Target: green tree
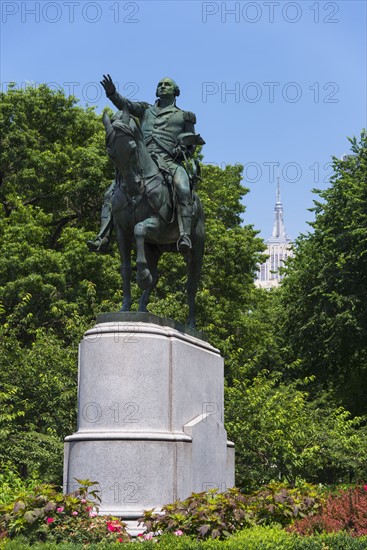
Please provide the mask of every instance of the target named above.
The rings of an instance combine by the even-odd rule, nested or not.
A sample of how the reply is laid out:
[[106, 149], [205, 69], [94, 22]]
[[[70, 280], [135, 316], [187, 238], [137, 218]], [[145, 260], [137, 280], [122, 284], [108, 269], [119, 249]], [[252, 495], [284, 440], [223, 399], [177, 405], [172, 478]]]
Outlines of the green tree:
[[112, 178], [113, 170], [107, 159], [104, 148], [104, 130], [99, 117], [92, 108], [84, 109], [76, 105], [77, 101], [74, 97], [66, 97], [62, 91], [52, 91], [45, 84], [35, 88], [29, 86], [24, 90], [17, 90], [14, 85], [5, 93], [1, 93], [0, 124], [1, 129], [0, 142], [0, 201], [3, 207], [3, 215], [8, 216], [19, 199], [26, 205], [31, 204], [39, 206], [47, 213], [52, 214], [50, 244], [55, 243], [63, 227], [73, 220], [82, 221], [85, 227], [90, 228], [95, 221], [95, 214], [99, 200], [107, 181]]
[[248, 491], [273, 480], [284, 480], [293, 485], [300, 480], [316, 483], [335, 483], [341, 480], [347, 482], [351, 481], [351, 474], [362, 479], [366, 474], [367, 447], [365, 443], [366, 433], [361, 417], [352, 419], [350, 413], [341, 407], [337, 408], [325, 397], [317, 400], [310, 400], [306, 389], [311, 381], [306, 379], [295, 383], [281, 383], [281, 374], [270, 374], [265, 370], [251, 380], [241, 375], [234, 381], [233, 386], [226, 388], [226, 423], [228, 434], [236, 443], [236, 484]]
[[291, 262], [281, 290], [280, 327], [284, 342], [289, 347], [289, 359], [301, 358], [301, 368], [296, 371], [296, 376], [315, 375], [317, 387], [332, 389], [334, 398], [354, 414], [366, 414], [367, 402], [365, 396], [367, 384], [367, 318], [366, 314], [367, 292], [367, 142], [366, 133], [364, 130], [359, 141], [355, 138], [350, 140], [352, 153], [344, 160], [333, 159], [334, 172], [329, 189], [317, 191], [322, 201], [315, 201], [315, 221], [311, 224], [314, 232], [301, 236], [297, 241], [295, 258]]

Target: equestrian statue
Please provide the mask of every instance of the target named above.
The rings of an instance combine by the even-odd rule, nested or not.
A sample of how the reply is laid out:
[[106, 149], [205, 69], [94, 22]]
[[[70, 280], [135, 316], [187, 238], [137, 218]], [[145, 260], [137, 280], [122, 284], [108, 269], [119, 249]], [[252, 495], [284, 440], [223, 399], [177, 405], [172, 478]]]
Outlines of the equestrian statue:
[[137, 281], [143, 292], [139, 301], [139, 311], [146, 311], [150, 295], [158, 281], [158, 260], [164, 252], [177, 252], [184, 256], [187, 267], [187, 288], [189, 308], [188, 326], [195, 328], [195, 298], [202, 265], [205, 234], [203, 209], [199, 198], [193, 189], [200, 176], [199, 164], [191, 158], [197, 146], [205, 143], [199, 134], [194, 133], [196, 118], [193, 113], [179, 109], [176, 105], [176, 98], [180, 93], [179, 87], [171, 78], [162, 78], [158, 84], [156, 91], [157, 100], [154, 105], [143, 102], [133, 102], [118, 93], [110, 75], [104, 76], [101, 83], [108, 97], [117, 108], [117, 112], [111, 119], [106, 110], [103, 114], [103, 121], [106, 131], [107, 152], [116, 167], [116, 177], [106, 193], [101, 216], [101, 227], [96, 239], [86, 242], [92, 252], [106, 252], [111, 236], [111, 231], [114, 226], [122, 263], [121, 270], [123, 285], [123, 301], [121, 311], [129, 311], [131, 306], [131, 252], [135, 242], [136, 247]]

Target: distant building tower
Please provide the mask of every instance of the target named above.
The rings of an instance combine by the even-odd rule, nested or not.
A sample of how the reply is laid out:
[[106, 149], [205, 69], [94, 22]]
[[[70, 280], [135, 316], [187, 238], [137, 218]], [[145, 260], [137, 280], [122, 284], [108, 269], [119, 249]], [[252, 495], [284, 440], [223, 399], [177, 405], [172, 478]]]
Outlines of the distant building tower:
[[285, 229], [283, 217], [283, 206], [280, 197], [280, 185], [278, 176], [277, 181], [276, 203], [274, 210], [274, 220], [272, 236], [266, 241], [267, 249], [265, 252], [269, 257], [264, 263], [260, 265], [257, 277], [255, 281], [256, 286], [263, 288], [268, 289], [278, 286], [283, 277], [279, 272], [279, 268], [282, 267], [286, 259], [294, 254], [291, 249], [291, 240], [287, 235]]

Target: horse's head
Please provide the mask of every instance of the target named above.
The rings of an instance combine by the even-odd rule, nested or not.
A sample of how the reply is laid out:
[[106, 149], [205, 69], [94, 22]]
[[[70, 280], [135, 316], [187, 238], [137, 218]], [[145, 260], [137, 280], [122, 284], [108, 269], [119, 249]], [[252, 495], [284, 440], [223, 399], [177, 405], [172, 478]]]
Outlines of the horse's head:
[[107, 111], [104, 111], [102, 118], [106, 133], [106, 144], [107, 152], [120, 174], [129, 194], [132, 196], [138, 195], [140, 191], [141, 179], [137, 149], [136, 139], [134, 131], [135, 128], [127, 111], [118, 111], [111, 119]]
[[111, 119], [107, 111], [104, 111], [102, 119], [106, 130], [106, 139], [107, 153], [113, 161], [115, 166], [121, 175], [127, 191], [130, 196], [140, 195], [142, 180], [151, 177], [158, 173], [158, 168], [150, 156], [146, 148], [140, 127], [135, 119], [125, 109], [116, 113]]

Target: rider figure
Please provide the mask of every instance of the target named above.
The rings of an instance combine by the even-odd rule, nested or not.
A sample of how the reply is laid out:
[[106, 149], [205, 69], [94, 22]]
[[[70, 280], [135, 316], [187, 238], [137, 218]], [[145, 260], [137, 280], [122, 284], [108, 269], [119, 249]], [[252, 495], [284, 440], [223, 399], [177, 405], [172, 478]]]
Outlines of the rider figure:
[[[157, 100], [154, 105], [143, 102], [132, 102], [118, 93], [110, 76], [106, 75], [101, 83], [106, 91], [106, 95], [119, 110], [127, 109], [130, 114], [138, 118], [147, 148], [158, 165], [173, 183], [177, 198], [180, 235], [177, 244], [178, 250], [183, 253], [191, 248], [190, 232], [193, 207], [192, 194], [189, 177], [183, 165], [183, 161], [192, 156], [198, 143], [204, 143], [200, 136], [196, 135], [194, 125], [197, 119], [193, 113], [179, 109], [176, 105], [175, 98], [180, 95], [180, 90], [176, 83], [170, 78], [162, 78], [157, 86], [156, 92]], [[102, 220], [100, 232], [94, 240], [87, 243], [90, 251], [102, 251], [107, 249], [111, 226], [111, 200], [115, 183], [112, 183], [105, 195], [105, 199], [102, 211]]]

